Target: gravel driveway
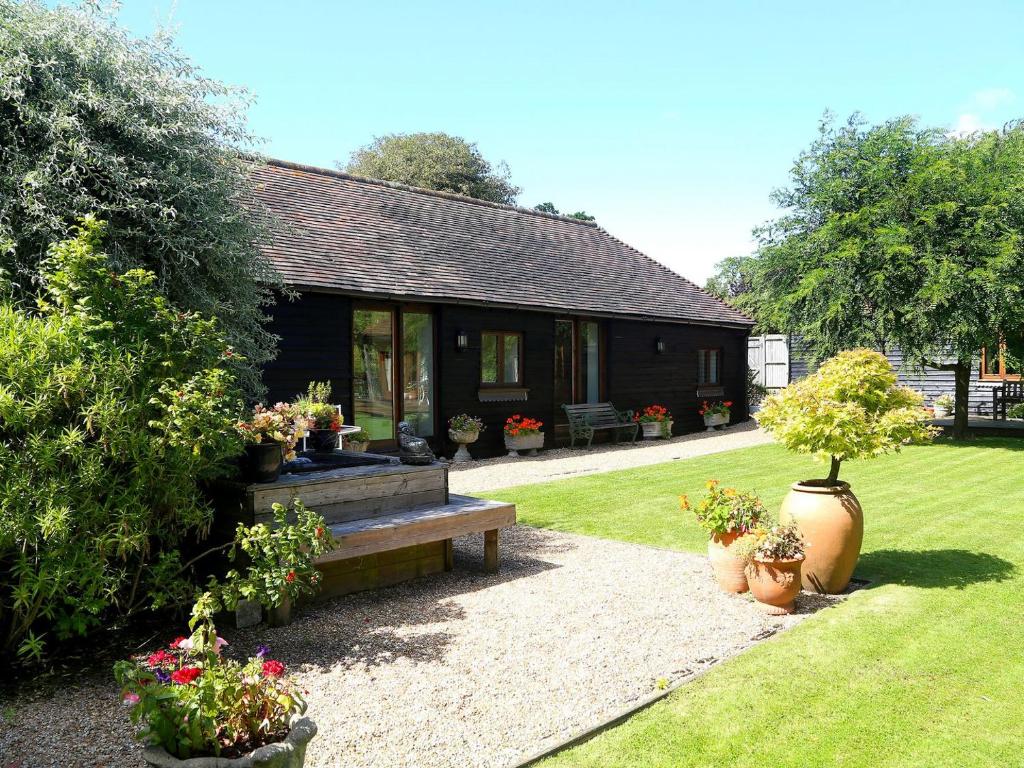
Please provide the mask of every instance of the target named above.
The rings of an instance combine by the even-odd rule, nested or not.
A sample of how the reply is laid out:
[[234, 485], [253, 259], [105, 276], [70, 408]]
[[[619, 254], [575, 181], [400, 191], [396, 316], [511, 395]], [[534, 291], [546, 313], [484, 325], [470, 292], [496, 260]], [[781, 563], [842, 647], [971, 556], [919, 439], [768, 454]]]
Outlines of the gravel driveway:
[[[233, 648], [248, 649], [265, 640], [275, 655], [299, 673], [320, 731], [310, 748], [308, 767], [505, 766], [608, 718], [667, 684], [701, 670], [806, 617], [831, 599], [802, 594], [796, 616], [768, 618], [747, 597], [727, 595], [716, 590], [705, 557], [519, 526], [503, 537], [501, 573], [482, 574], [481, 539], [469, 536], [456, 542], [456, 571], [387, 589], [323, 602], [301, 612], [292, 627], [230, 633]], [[25, 693], [0, 707], [6, 722], [0, 729], [0, 766], [138, 766], [124, 711], [106, 670], [69, 679], [56, 695]]]
[[655, 464], [773, 442], [771, 438], [757, 427], [756, 421], [748, 421], [717, 432], [697, 432], [667, 440], [639, 441], [634, 445], [629, 443], [599, 445], [588, 450], [563, 448], [543, 451], [536, 457], [522, 455], [518, 458], [502, 457], [451, 465], [449, 481], [453, 493], [476, 493], [501, 488]]

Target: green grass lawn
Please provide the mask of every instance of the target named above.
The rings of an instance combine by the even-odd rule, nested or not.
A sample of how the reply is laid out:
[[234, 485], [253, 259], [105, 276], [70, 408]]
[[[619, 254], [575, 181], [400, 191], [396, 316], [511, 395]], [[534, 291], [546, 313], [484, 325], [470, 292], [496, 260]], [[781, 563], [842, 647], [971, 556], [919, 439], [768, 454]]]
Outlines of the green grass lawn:
[[[618, 727], [545, 762], [544, 766], [745, 766], [760, 768], [787, 766], [1024, 766], [1024, 441], [988, 439], [959, 445], [946, 442], [906, 450], [899, 455], [845, 465], [841, 476], [851, 483], [865, 510], [866, 536], [856, 575], [873, 580], [873, 586], [724, 664]], [[704, 551], [705, 539], [689, 514], [678, 511], [678, 494], [700, 495], [707, 478], [757, 492], [775, 509], [793, 480], [821, 475], [821, 466], [771, 445], [643, 468], [512, 489], [487, 495], [516, 502], [521, 523], [696, 552]]]

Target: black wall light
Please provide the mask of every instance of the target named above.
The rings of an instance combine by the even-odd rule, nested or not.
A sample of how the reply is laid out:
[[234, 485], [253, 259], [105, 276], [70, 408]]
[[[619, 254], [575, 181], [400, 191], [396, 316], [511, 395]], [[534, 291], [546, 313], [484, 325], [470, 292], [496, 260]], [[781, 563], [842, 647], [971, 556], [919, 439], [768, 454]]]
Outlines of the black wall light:
[[461, 352], [466, 350], [468, 347], [468, 333], [463, 330], [458, 330], [456, 337], [456, 349]]
[[665, 352], [665, 343], [662, 337], [657, 337], [655, 341], [655, 349], [657, 354], [661, 354]]

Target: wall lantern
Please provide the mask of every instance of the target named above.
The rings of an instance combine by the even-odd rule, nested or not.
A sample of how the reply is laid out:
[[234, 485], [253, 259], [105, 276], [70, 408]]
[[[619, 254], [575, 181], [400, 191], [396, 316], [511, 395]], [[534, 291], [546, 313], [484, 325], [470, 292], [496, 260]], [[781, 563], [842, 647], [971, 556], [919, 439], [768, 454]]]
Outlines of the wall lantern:
[[662, 337], [657, 337], [655, 341], [655, 345], [656, 353], [661, 354], [665, 352], [665, 343]]
[[468, 347], [468, 333], [463, 330], [458, 330], [456, 337], [456, 349], [461, 352], [466, 350]]

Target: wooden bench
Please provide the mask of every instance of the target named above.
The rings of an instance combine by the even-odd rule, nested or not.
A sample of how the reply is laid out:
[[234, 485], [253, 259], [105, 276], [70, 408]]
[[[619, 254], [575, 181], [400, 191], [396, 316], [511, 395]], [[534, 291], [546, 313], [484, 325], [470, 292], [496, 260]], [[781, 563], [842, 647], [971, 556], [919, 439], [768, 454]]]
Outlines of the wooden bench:
[[595, 432], [599, 430], [613, 430], [613, 436], [617, 441], [620, 430], [632, 429], [632, 440], [635, 444], [640, 425], [633, 420], [634, 411], [630, 410], [618, 410], [610, 403], [597, 403], [595, 404], [563, 404], [562, 408], [568, 417], [570, 433], [570, 447], [575, 447], [576, 439], [586, 439], [590, 449]]
[[1024, 403], [1024, 382], [1006, 382], [1000, 386], [993, 388], [992, 393], [993, 402], [992, 415], [993, 419], [997, 418], [997, 414], [1002, 414], [998, 417], [1006, 421], [1007, 417], [1007, 404], [1013, 404]]

